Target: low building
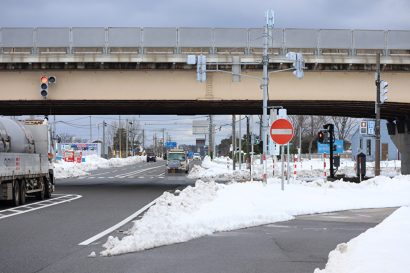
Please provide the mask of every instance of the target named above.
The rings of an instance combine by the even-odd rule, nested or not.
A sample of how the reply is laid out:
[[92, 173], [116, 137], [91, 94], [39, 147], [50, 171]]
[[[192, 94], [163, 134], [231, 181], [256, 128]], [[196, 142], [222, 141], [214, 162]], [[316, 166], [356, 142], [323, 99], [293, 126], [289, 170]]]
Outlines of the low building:
[[[352, 141], [351, 148], [353, 157], [356, 158], [357, 154], [363, 152], [366, 156], [367, 161], [375, 161], [375, 120], [365, 119], [360, 121], [360, 122], [358, 127], [352, 136]], [[400, 159], [400, 155], [398, 150], [388, 134], [387, 127], [386, 128], [387, 120], [381, 120], [380, 132], [381, 154], [381, 160], [396, 160]]]

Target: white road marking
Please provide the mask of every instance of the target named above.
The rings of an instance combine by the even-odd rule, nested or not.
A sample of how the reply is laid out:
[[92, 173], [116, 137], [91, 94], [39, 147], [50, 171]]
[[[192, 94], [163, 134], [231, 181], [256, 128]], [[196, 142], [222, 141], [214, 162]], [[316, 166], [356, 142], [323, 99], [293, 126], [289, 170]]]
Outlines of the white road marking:
[[124, 178], [132, 176], [138, 174], [142, 173], [149, 170], [160, 168], [164, 168], [165, 167], [161, 165], [161, 166], [154, 167], [141, 170], [130, 172], [125, 174], [121, 174], [114, 176], [117, 178]]
[[105, 236], [111, 233], [115, 230], [126, 224], [137, 217], [139, 215], [146, 210], [156, 203], [156, 202], [159, 197], [154, 200], [139, 210], [123, 220], [115, 225], [90, 238], [78, 244], [81, 245], [88, 245]]
[[[33, 203], [26, 205], [21, 206], [11, 209], [1, 210], [0, 213], [0, 219], [2, 219], [13, 216], [33, 211], [63, 203], [78, 199], [82, 197], [81, 195], [73, 194], [66, 194], [59, 197], [58, 197]], [[10, 214], [4, 214], [4, 212], [13, 212]], [[32, 205], [36, 205], [38, 207], [33, 208]], [[61, 195], [59, 194], [52, 194], [55, 195]], [[24, 209], [25, 210], [20, 210], [20, 209]]]

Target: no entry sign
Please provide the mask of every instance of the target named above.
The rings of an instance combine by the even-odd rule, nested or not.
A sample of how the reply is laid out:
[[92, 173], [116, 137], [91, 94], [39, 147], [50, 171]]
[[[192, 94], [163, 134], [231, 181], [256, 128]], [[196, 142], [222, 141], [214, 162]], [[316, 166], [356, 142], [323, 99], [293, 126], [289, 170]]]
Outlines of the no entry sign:
[[273, 141], [277, 144], [282, 145], [286, 144], [293, 138], [294, 134], [294, 130], [292, 124], [286, 119], [276, 119], [272, 124], [270, 130], [270, 135]]

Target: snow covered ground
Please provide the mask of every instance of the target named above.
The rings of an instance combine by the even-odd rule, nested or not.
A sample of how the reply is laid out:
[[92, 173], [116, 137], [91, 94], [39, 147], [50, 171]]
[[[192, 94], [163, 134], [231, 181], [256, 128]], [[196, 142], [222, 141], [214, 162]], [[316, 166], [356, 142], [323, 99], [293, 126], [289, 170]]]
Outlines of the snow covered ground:
[[[277, 222], [291, 219], [297, 215], [328, 212], [351, 209], [390, 207], [402, 207], [380, 224], [348, 242], [340, 244], [329, 255], [328, 263], [324, 269], [316, 269], [314, 273], [370, 272], [374, 273], [391, 272], [408, 272], [410, 261], [407, 248], [410, 242], [410, 176], [399, 176], [400, 162], [381, 162], [382, 173], [389, 176], [380, 176], [357, 184], [340, 181], [323, 182], [323, 161], [319, 160], [304, 161], [298, 170], [299, 177], [285, 183], [285, 190], [281, 191], [281, 180], [276, 176], [281, 172], [275, 169], [275, 177], [271, 174], [267, 184], [257, 181], [247, 181], [249, 173], [245, 170], [232, 171], [232, 166], [227, 158], [219, 158], [213, 161], [206, 157], [201, 166], [196, 166], [190, 173], [191, 178], [202, 177], [195, 184], [173, 194], [166, 192], [156, 200], [155, 204], [144, 214], [143, 218], [135, 221], [133, 226], [123, 238], [109, 237], [100, 255], [109, 256], [182, 242], [221, 231], [225, 231]], [[348, 175], [349, 171], [354, 174], [354, 162], [343, 160], [341, 169]], [[71, 174], [66, 164], [61, 164], [61, 175]], [[110, 163], [101, 160], [103, 166], [126, 165], [115, 161]], [[262, 168], [259, 164], [255, 168], [254, 177], [260, 177]], [[223, 184], [214, 182], [215, 178], [231, 182]], [[131, 164], [145, 158], [126, 159]], [[88, 164], [94, 168], [101, 163]], [[307, 177], [312, 182], [305, 182]]]

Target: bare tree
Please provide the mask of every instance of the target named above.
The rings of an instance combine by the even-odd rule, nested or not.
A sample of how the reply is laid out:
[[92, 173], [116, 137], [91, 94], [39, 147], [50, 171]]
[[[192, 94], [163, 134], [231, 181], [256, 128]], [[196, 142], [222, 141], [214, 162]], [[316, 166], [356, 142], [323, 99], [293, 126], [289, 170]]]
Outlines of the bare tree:
[[348, 140], [350, 135], [351, 135], [352, 131], [356, 126], [356, 119], [355, 119], [348, 117], [339, 117], [333, 116], [330, 118], [335, 127], [335, 133], [337, 134], [337, 138], [343, 140]]
[[59, 139], [59, 142], [64, 143], [80, 143], [84, 141], [79, 137], [75, 136], [75, 135], [64, 132], [58, 135]]

